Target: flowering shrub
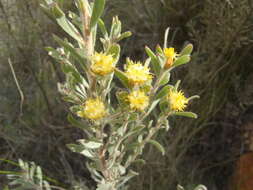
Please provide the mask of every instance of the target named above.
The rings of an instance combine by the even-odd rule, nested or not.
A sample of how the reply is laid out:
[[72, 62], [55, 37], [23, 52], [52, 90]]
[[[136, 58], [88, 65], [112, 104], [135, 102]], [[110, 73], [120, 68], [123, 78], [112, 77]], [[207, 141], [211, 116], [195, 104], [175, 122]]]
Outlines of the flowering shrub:
[[[66, 145], [73, 151], [79, 153], [90, 159], [87, 166], [93, 178], [97, 183], [97, 190], [117, 190], [138, 173], [130, 169], [131, 164], [135, 162], [146, 162], [140, 158], [146, 143], [154, 145], [163, 155], [166, 151], [161, 144], [153, 138], [159, 130], [169, 130], [169, 117], [182, 116], [193, 118], [198, 117], [194, 113], [186, 111], [189, 101], [199, 96], [194, 96], [187, 98], [179, 88], [180, 80], [173, 85], [170, 81], [170, 73], [174, 69], [189, 62], [193, 47], [190, 43], [184, 47], [180, 53], [176, 53], [173, 47], [167, 47], [167, 41], [169, 29], [165, 32], [164, 47], [157, 46], [154, 53], [150, 48], [144, 47], [148, 57], [145, 61], [133, 61], [127, 58], [123, 72], [118, 66], [120, 58], [120, 49], [119, 41], [131, 36], [131, 32], [121, 32], [121, 21], [116, 17], [112, 19], [111, 30], [107, 29], [101, 17], [105, 4], [105, 0], [95, 0], [92, 4], [87, 0], [74, 0], [80, 15], [70, 12], [67, 17], [55, 0], [44, 0], [45, 2], [42, 6], [46, 13], [54, 17], [63, 30], [75, 41], [75, 43], [53, 36], [61, 48], [46, 47], [49, 54], [59, 62], [66, 77], [66, 83], [58, 85], [60, 92], [63, 96], [64, 100], [71, 103], [68, 119], [73, 125], [83, 130], [86, 135], [86, 139], [79, 139], [76, 144]], [[122, 83], [122, 87], [116, 87], [118, 83], [114, 83], [114, 77]], [[101, 31], [103, 37], [97, 38], [97, 29]], [[99, 38], [102, 45], [102, 50], [98, 49]]]

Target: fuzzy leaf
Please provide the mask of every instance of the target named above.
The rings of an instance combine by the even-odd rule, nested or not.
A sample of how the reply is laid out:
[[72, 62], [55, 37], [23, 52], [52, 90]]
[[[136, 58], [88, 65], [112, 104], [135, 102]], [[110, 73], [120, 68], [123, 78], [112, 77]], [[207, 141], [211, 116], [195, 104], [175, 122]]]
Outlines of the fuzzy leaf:
[[73, 144], [68, 144], [66, 145], [72, 152], [76, 152], [79, 153], [83, 151], [84, 149], [85, 148], [81, 145]]
[[98, 21], [98, 25], [103, 35], [103, 36], [108, 37], [108, 33], [105, 25], [102, 19], [99, 19]]
[[128, 77], [125, 75], [126, 74], [118, 69], [115, 69], [115, 74], [117, 77], [126, 88], [129, 88]]
[[189, 96], [188, 101], [195, 99], [199, 99], [201, 97], [197, 95], [195, 95], [190, 97]]
[[113, 189], [113, 185], [109, 183], [105, 184], [99, 184], [97, 188], [95, 189], [98, 190], [109, 190]]
[[186, 45], [180, 53], [181, 57], [183, 55], [190, 55], [192, 53], [193, 49], [193, 45], [191, 44], [187, 44], [189, 45]]
[[90, 24], [90, 27], [91, 29], [96, 25], [104, 10], [105, 2], [105, 0], [95, 0], [92, 13]]
[[169, 92], [169, 90], [173, 88], [173, 86], [169, 85], [167, 85], [163, 87], [157, 94], [155, 98], [156, 99], [160, 99], [167, 95]]
[[160, 73], [161, 67], [158, 59], [154, 53], [153, 53], [151, 49], [146, 46], [145, 49], [146, 52], [151, 59], [151, 61], [152, 67], [156, 75], [158, 75]]
[[100, 148], [103, 144], [99, 142], [92, 141], [88, 141], [83, 139], [77, 141], [79, 142], [87, 148], [90, 149], [96, 149]]
[[120, 55], [120, 46], [117, 44], [115, 44], [111, 46], [108, 52], [108, 54], [114, 55], [113, 56], [113, 57], [115, 60], [116, 63], [119, 59]]
[[83, 125], [85, 124], [83, 124], [79, 121], [75, 119], [72, 115], [73, 114], [68, 114], [67, 118], [70, 123], [74, 126], [81, 129], [86, 130], [88, 130], [88, 128]]
[[62, 16], [58, 18], [57, 17], [57, 22], [66, 33], [67, 33], [76, 40], [80, 43], [83, 43], [83, 41], [80, 34], [74, 25], [67, 19], [65, 15]]
[[83, 66], [86, 70], [87, 68], [86, 64], [85, 66], [85, 61], [84, 57], [86, 56], [80, 54], [75, 48], [70, 45], [71, 44], [67, 42], [58, 37], [59, 36], [53, 35], [54, 40], [60, 45], [64, 47], [67, 51], [69, 51], [74, 59], [79, 62], [79, 64]]
[[166, 71], [161, 79], [161, 83], [160, 81], [159, 85], [162, 86], [166, 84], [170, 81], [170, 73], [168, 70], [167, 73]]
[[163, 146], [158, 142], [154, 140], [150, 140], [147, 142], [155, 146], [162, 154], [163, 155], [165, 155], [165, 150]]
[[197, 114], [196, 114], [192, 112], [176, 112], [174, 113], [173, 114], [173, 115], [182, 116], [196, 119], [198, 117]]
[[117, 38], [118, 41], [122, 40], [131, 36], [133, 34], [129, 31], [122, 33], [118, 39]]
[[147, 113], [145, 114], [148, 115], [149, 115], [156, 106], [160, 101], [160, 99], [155, 99], [157, 100], [153, 101]]
[[184, 55], [182, 56], [181, 56], [174, 62], [173, 67], [175, 67], [188, 63], [190, 60], [190, 56], [188, 55]]

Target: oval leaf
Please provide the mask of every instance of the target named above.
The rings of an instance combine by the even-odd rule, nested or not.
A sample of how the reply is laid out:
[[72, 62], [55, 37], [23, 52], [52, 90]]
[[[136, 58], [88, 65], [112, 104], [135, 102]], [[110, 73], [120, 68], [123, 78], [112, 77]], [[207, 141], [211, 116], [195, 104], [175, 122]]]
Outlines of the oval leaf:
[[188, 55], [184, 55], [180, 57], [174, 62], [173, 67], [175, 67], [188, 63], [190, 60], [190, 56]]
[[189, 45], [186, 45], [180, 53], [181, 57], [183, 55], [190, 55], [192, 53], [193, 49], [193, 45], [191, 44], [187, 44]]

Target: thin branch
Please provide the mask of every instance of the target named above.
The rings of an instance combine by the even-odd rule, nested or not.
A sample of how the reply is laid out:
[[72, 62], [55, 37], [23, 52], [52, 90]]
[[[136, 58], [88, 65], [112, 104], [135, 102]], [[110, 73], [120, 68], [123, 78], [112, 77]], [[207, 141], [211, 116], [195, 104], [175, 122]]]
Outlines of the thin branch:
[[8, 61], [12, 74], [17, 87], [20, 95], [20, 116], [22, 116], [23, 112], [22, 113], [24, 100], [24, 95], [22, 91], [16, 76], [15, 71], [14, 69], [10, 58], [8, 58]]

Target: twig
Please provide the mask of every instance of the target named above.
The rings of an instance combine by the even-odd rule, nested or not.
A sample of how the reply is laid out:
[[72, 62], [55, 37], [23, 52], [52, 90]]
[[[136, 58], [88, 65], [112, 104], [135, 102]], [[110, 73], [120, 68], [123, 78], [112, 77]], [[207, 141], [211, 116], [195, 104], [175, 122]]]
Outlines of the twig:
[[8, 61], [12, 74], [17, 87], [20, 95], [20, 116], [23, 114], [22, 109], [23, 111], [24, 96], [24, 95], [22, 91], [16, 76], [12, 63], [10, 58], [8, 58]]

